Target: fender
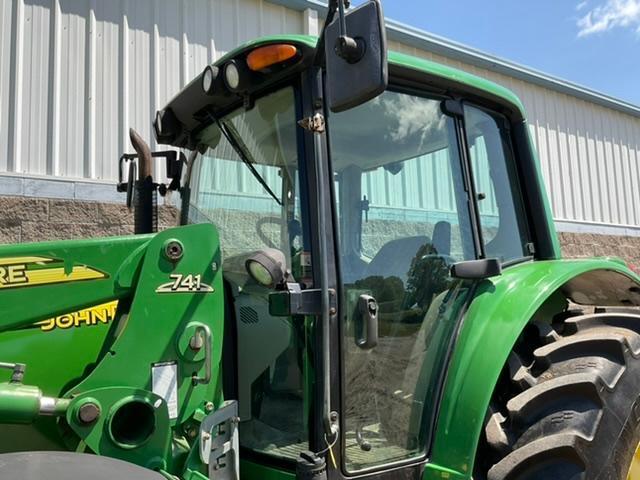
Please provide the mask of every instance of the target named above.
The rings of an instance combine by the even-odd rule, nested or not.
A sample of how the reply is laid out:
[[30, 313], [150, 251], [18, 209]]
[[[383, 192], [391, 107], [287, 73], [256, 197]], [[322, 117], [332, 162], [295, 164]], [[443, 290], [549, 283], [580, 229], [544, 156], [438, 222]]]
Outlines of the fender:
[[[621, 262], [613, 259], [538, 261], [520, 264], [505, 269], [503, 275], [481, 282], [464, 317], [448, 369], [430, 459], [423, 476], [424, 480], [471, 478], [476, 451], [489, 402], [500, 373], [518, 337], [539, 308], [559, 288], [569, 289], [572, 295], [581, 295], [580, 288], [598, 289], [597, 305], [626, 305], [620, 297], [621, 291], [610, 284], [612, 278], [622, 278], [636, 305], [640, 300], [636, 288], [640, 283], [640, 279]], [[582, 294], [580, 303], [588, 304], [586, 295]]]

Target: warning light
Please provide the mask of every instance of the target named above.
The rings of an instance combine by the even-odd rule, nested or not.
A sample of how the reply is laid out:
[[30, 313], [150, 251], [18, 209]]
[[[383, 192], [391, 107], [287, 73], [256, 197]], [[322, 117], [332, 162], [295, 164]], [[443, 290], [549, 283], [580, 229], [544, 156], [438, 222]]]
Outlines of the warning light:
[[246, 59], [248, 67], [253, 71], [261, 71], [272, 66], [286, 61], [297, 56], [298, 50], [295, 46], [287, 44], [274, 44], [257, 48], [250, 53], [249, 54]]

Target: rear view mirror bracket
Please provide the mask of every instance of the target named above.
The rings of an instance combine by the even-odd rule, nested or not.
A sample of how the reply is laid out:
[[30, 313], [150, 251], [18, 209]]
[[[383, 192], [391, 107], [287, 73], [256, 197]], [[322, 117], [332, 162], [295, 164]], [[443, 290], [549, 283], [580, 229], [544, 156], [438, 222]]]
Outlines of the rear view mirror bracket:
[[338, 4], [340, 35], [337, 39], [334, 47], [337, 55], [344, 59], [348, 64], [354, 64], [360, 61], [364, 55], [366, 50], [366, 43], [361, 37], [353, 38], [348, 36], [346, 24], [344, 8], [346, 2], [348, 5], [348, 0], [338, 0]]

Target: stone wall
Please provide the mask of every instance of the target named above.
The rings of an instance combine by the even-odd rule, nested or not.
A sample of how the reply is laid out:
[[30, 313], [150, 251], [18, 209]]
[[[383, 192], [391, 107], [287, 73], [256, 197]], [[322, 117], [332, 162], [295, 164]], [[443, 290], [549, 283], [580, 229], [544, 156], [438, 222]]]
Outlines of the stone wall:
[[[0, 244], [7, 244], [78, 238], [84, 238], [125, 235], [133, 234], [133, 214], [122, 204], [70, 200], [48, 199], [24, 197], [0, 196]], [[640, 270], [640, 237], [605, 235], [586, 233], [560, 233], [559, 237], [564, 257], [577, 258], [599, 256], [616, 256], [622, 258], [635, 270]], [[163, 229], [177, 224], [177, 210], [170, 206], [159, 206], [159, 227]], [[239, 233], [247, 233], [238, 231], [226, 233], [228, 243], [233, 245]], [[384, 242], [385, 238], [377, 228], [378, 243]], [[255, 221], [245, 221], [246, 224], [254, 228]], [[363, 237], [368, 238], [366, 223]], [[419, 232], [411, 232], [414, 236]]]
[[622, 258], [629, 266], [633, 270], [640, 273], [640, 237], [632, 236], [605, 235], [586, 233], [572, 233], [560, 232], [559, 239], [561, 244], [563, 256], [570, 258], [613, 256]]
[[[22, 243], [55, 240], [127, 235], [133, 234], [133, 215], [124, 204], [103, 203], [86, 201], [0, 196], [0, 244]], [[166, 228], [177, 224], [177, 210], [170, 206], [160, 206], [158, 210], [159, 216], [158, 224], [160, 228]]]

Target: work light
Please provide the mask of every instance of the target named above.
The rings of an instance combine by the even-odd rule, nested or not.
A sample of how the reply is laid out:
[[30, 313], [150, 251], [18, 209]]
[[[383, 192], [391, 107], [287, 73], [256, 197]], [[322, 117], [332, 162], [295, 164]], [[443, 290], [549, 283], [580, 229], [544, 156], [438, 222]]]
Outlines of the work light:
[[286, 269], [286, 260], [284, 255], [279, 249], [267, 248], [258, 251], [251, 255], [245, 262], [245, 267], [250, 277], [263, 287], [274, 288], [283, 283], [288, 276]]
[[224, 76], [225, 82], [228, 88], [234, 91], [239, 89], [240, 83], [240, 72], [236, 62], [233, 60], [225, 65], [224, 70]]
[[208, 65], [204, 70], [202, 77], [202, 87], [204, 91], [207, 95], [212, 95], [214, 92], [214, 82], [217, 76], [218, 72], [218, 68]]

